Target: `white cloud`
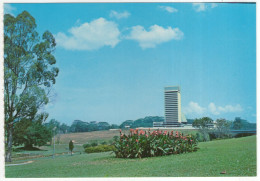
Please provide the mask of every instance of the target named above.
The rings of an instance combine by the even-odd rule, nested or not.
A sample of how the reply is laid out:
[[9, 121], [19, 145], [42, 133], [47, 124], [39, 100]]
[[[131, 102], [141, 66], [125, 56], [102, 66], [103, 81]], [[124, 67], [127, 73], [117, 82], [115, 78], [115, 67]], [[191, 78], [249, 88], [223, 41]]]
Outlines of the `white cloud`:
[[170, 27], [164, 28], [160, 26], [156, 25], [151, 26], [149, 29], [151, 31], [146, 31], [143, 26], [138, 25], [133, 27], [132, 28], [130, 35], [127, 37], [125, 38], [134, 40], [138, 42], [141, 48], [145, 49], [148, 48], [152, 48], [156, 47], [156, 45], [166, 42], [167, 42], [174, 39], [174, 40], [178, 40], [183, 38], [184, 33], [180, 30], [178, 28], [174, 28]]
[[213, 102], [209, 103], [208, 107], [206, 108], [203, 107], [198, 104], [199, 103], [194, 102], [190, 102], [187, 107], [185, 107], [184, 106], [183, 111], [185, 114], [194, 115], [200, 115], [204, 114], [205, 115], [209, 114], [218, 115], [225, 113], [229, 113], [242, 112], [243, 110], [243, 109], [240, 104], [234, 105], [235, 106], [230, 105], [220, 106], [216, 106]]
[[240, 104], [238, 104], [233, 106], [231, 105], [227, 105], [223, 107], [219, 106], [218, 108], [219, 112], [225, 112], [223, 113], [232, 112], [242, 112], [243, 110], [243, 109]]
[[217, 108], [214, 103], [210, 103], [208, 107], [210, 113], [214, 114], [215, 115], [219, 115], [220, 114]]
[[218, 6], [216, 3], [194, 3], [192, 4], [195, 11], [197, 12], [206, 11], [207, 9], [214, 8]]
[[211, 3], [211, 8], [214, 8], [218, 6], [217, 3]]
[[158, 7], [170, 13], [174, 13], [178, 12], [178, 10], [172, 7], [168, 6], [160, 6]]
[[221, 106], [217, 106], [213, 103], [212, 102], [207, 106], [209, 107], [205, 108], [199, 105], [198, 103], [194, 102], [190, 102], [187, 107], [185, 107], [183, 108], [183, 112], [190, 115], [200, 115], [204, 114], [205, 115], [209, 114], [218, 115], [225, 113], [243, 112], [243, 109], [240, 104], [234, 105], [235, 106], [229, 105]]
[[183, 109], [183, 112], [186, 114], [193, 114], [202, 115], [206, 110], [206, 108], [200, 106], [198, 103], [194, 102], [191, 101], [188, 105], [188, 106]]
[[193, 3], [193, 8], [194, 8], [196, 12], [205, 11], [206, 9], [206, 7], [205, 3]]
[[121, 13], [117, 12], [113, 10], [110, 12], [110, 17], [113, 18], [120, 19], [124, 18], [128, 18], [131, 14], [129, 12], [125, 11]]
[[234, 105], [235, 106], [229, 105], [223, 106], [225, 107], [219, 106], [217, 107], [214, 103], [210, 103], [208, 107], [209, 109], [209, 111], [211, 114], [218, 115], [222, 113], [227, 113], [238, 112], [242, 112], [243, 110], [243, 109], [240, 104]]
[[4, 4], [4, 14], [10, 14], [14, 16], [13, 12], [14, 13], [15, 10], [16, 12], [16, 8], [12, 6], [9, 4]]
[[107, 21], [107, 20], [103, 18], [99, 18], [88, 23], [81, 24], [80, 26], [72, 27], [68, 32], [72, 35], [67, 36], [65, 33], [60, 32], [56, 35], [55, 36], [57, 43], [57, 45], [69, 50], [93, 50], [98, 49], [104, 46], [111, 46], [112, 48], [116, 46], [119, 42], [120, 31], [118, 29], [117, 24], [111, 21]]

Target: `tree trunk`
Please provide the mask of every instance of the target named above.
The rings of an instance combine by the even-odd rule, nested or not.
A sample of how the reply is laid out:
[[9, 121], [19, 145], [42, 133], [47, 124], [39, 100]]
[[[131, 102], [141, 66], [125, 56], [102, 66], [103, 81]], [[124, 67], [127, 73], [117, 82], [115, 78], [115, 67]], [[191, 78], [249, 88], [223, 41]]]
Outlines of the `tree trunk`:
[[7, 139], [7, 149], [5, 157], [5, 162], [9, 162], [13, 161], [11, 159], [12, 152], [12, 149], [13, 135], [12, 136], [13, 132], [13, 128], [11, 126], [11, 128], [9, 127], [7, 135], [8, 136]]

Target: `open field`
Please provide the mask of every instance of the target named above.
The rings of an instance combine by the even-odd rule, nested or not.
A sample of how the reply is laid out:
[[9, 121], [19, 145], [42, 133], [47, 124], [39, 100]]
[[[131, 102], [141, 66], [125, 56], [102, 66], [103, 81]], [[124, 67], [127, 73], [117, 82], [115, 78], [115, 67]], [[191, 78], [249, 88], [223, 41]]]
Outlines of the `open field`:
[[[119, 136], [119, 130], [113, 130], [109, 131], [99, 131], [87, 132], [79, 133], [61, 134], [60, 137], [60, 142], [58, 145], [57, 140], [58, 135], [56, 138], [55, 151], [55, 155], [64, 155], [68, 154], [69, 150], [68, 145], [70, 140], [74, 140], [74, 150], [75, 154], [79, 154], [84, 152], [82, 145], [88, 142], [89, 143], [96, 141], [95, 142], [101, 143], [104, 141], [108, 142], [106, 143], [112, 142], [114, 136]], [[42, 146], [38, 148], [41, 150], [36, 150], [32, 151], [15, 149], [15, 150], [12, 155], [13, 161], [13, 162], [17, 163], [15, 162], [22, 160], [33, 159], [43, 157], [51, 157], [53, 154], [53, 145], [49, 146]], [[196, 130], [178, 130], [185, 134], [196, 134]], [[122, 130], [123, 133], [128, 134], [130, 130]], [[166, 129], [170, 132], [172, 130]], [[165, 129], [160, 129], [163, 130]]]
[[[64, 144], [68, 144], [70, 140], [74, 140], [76, 144], [84, 144], [95, 140], [99, 142], [113, 140], [114, 135], [115, 136], [119, 136], [119, 130], [110, 130], [106, 131], [98, 131], [88, 132], [78, 133], [62, 134], [60, 140], [61, 143]], [[192, 129], [185, 129], [181, 130], [175, 129], [159, 129], [164, 131], [165, 130], [170, 131], [175, 130], [173, 131], [178, 131], [185, 134], [196, 134], [197, 130]], [[129, 132], [129, 130], [122, 130], [123, 133], [128, 134]], [[147, 127], [146, 129], [142, 129], [148, 131]], [[151, 131], [153, 131], [152, 129]]]
[[[146, 177], [169, 176], [173, 177], [186, 176], [203, 176], [256, 176], [256, 136], [248, 136], [250, 137], [237, 138], [199, 143], [200, 149], [196, 152], [184, 154], [140, 159], [123, 159], [115, 158], [114, 155], [108, 152], [104, 153], [80, 154], [71, 156], [67, 155], [56, 157], [55, 159], [49, 158], [36, 160], [32, 163], [24, 165], [10, 166], [6, 166], [6, 177]], [[226, 174], [219, 174], [225, 170]]]

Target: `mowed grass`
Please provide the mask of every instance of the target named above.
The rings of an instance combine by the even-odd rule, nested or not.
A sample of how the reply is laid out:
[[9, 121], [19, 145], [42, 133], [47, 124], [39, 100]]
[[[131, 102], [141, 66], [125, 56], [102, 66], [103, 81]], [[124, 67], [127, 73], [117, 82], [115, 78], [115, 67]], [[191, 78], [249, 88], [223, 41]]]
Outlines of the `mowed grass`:
[[[42, 146], [38, 149], [40, 150], [25, 150], [21, 149], [20, 150], [18, 146], [16, 150], [12, 152], [12, 159], [15, 164], [18, 160], [23, 160], [35, 158], [52, 156], [54, 154], [53, 147], [54, 146]], [[59, 155], [70, 154], [69, 147], [69, 145], [67, 144], [56, 144], [55, 147], [55, 155]], [[73, 151], [78, 153], [79, 154], [80, 152], [84, 152], [84, 147], [83, 149], [82, 145], [74, 145], [74, 147]]]
[[[116, 158], [112, 153], [101, 153], [85, 154], [70, 156], [61, 156], [54, 159], [48, 158], [50, 159], [35, 160], [32, 164], [5, 167], [6, 171], [6, 177], [182, 177], [184, 176], [189, 177], [220, 176], [256, 176], [256, 136], [252, 136], [248, 137], [238, 138], [199, 143], [200, 149], [196, 152], [177, 155], [139, 159], [122, 159]], [[225, 170], [226, 174], [219, 174]]]

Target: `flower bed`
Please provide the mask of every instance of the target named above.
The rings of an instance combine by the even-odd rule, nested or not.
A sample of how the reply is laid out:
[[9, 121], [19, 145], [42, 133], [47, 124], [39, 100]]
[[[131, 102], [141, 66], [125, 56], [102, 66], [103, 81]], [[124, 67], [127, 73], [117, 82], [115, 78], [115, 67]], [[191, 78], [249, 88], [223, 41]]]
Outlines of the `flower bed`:
[[123, 134], [120, 129], [120, 137], [115, 140], [115, 148], [114, 152], [118, 158], [137, 158], [150, 157], [168, 155], [173, 154], [177, 154], [196, 151], [198, 149], [197, 145], [197, 141], [194, 135], [189, 135], [185, 136], [177, 131], [174, 133], [173, 131], [169, 132], [165, 131], [163, 132], [159, 130], [151, 132], [150, 131], [146, 131], [135, 129], [130, 129], [129, 135]]

